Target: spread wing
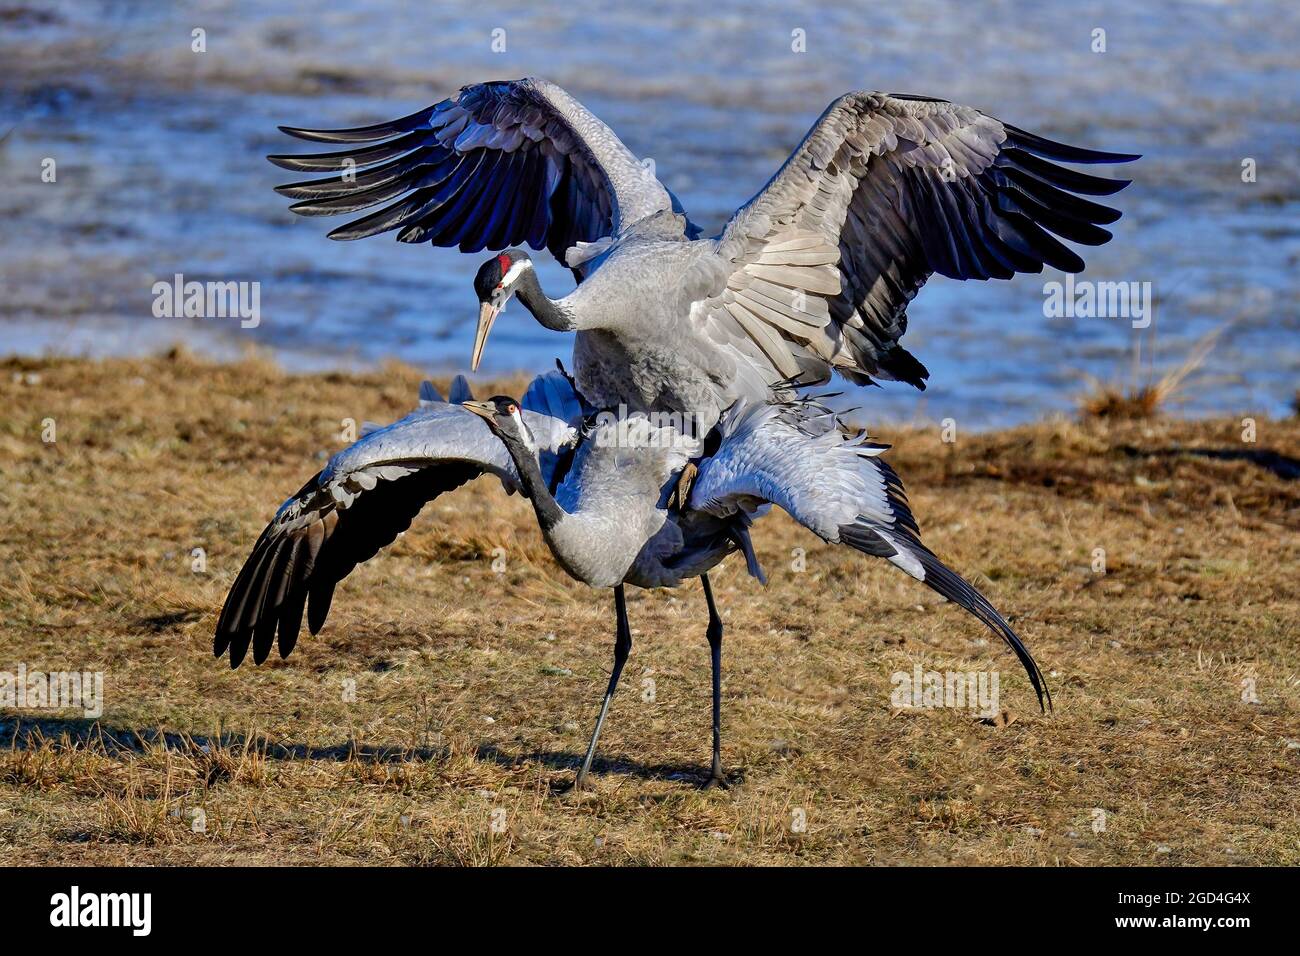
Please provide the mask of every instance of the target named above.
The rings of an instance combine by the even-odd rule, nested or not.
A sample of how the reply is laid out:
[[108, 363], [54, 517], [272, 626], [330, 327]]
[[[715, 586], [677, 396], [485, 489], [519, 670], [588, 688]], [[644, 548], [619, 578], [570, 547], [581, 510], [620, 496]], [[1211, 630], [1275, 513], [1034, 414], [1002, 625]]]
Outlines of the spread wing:
[[291, 209], [306, 216], [343, 214], [388, 204], [329, 233], [332, 239], [356, 239], [398, 229], [397, 240], [458, 247], [465, 253], [529, 243], [534, 249], [546, 248], [562, 263], [575, 266], [582, 253], [568, 259], [569, 250], [619, 235], [631, 225], [662, 213], [680, 213], [680, 206], [647, 166], [642, 165], [610, 129], [560, 87], [539, 78], [477, 84], [462, 88], [458, 95], [403, 118], [371, 126], [331, 131], [281, 127], [288, 134], [316, 142], [349, 144], [347, 149], [323, 154], [267, 157], [285, 169], [314, 172], [337, 171], [338, 176], [277, 187], [279, 193], [298, 200]]
[[[505, 448], [482, 419], [459, 406], [469, 395], [467, 386], [458, 378], [451, 403], [444, 402], [428, 382], [421, 389], [421, 407], [391, 425], [371, 429], [362, 439], [340, 452], [279, 509], [257, 541], [228, 594], [216, 628], [214, 652], [219, 657], [229, 650], [231, 667], [237, 667], [252, 645], [255, 664], [266, 659], [278, 633], [279, 654], [285, 658], [295, 645], [305, 610], [311, 634], [323, 627], [337, 583], [407, 529], [424, 504], [482, 474], [495, 474], [511, 489], [517, 487], [517, 474]], [[523, 405], [523, 415], [537, 443], [544, 469], [555, 469], [557, 455], [577, 443], [579, 419], [560, 417], [579, 405], [562, 376], [554, 372], [536, 381]]]
[[1084, 269], [1084, 261], [1056, 237], [1085, 245], [1100, 245], [1112, 237], [1102, 226], [1120, 218], [1119, 211], [1080, 197], [1114, 194], [1129, 182], [1080, 173], [1052, 161], [1086, 164], [1129, 162], [1138, 156], [1081, 149], [1047, 140], [1004, 123], [972, 108], [934, 99], [856, 91], [833, 102], [770, 182], [734, 215], [717, 241], [726, 282], [696, 307], [717, 327], [720, 341], [738, 326], [759, 344], [780, 376], [827, 376], [831, 368], [862, 384], [874, 375], [923, 386], [929, 371], [897, 343], [906, 330], [906, 306], [933, 272], [957, 279], [1005, 279], [1049, 265], [1071, 273]]
[[752, 511], [758, 502], [773, 502], [825, 541], [845, 544], [868, 555], [881, 557], [973, 614], [1012, 648], [1027, 672], [1041, 704], [1051, 701], [1041, 672], [1026, 647], [990, 602], [972, 585], [946, 565], [923, 544], [899, 477], [879, 455], [889, 447], [872, 441], [864, 433], [846, 434], [833, 413], [812, 399], [793, 402], [739, 406], [724, 419], [722, 440], [716, 453], [701, 462], [689, 498], [689, 506], [721, 517]]

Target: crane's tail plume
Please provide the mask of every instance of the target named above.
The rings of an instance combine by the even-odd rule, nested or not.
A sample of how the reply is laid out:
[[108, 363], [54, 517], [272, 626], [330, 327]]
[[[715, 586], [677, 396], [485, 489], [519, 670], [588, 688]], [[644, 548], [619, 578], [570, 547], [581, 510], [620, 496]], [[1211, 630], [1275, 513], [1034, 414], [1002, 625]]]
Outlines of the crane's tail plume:
[[973, 585], [947, 566], [921, 542], [919, 528], [911, 512], [901, 480], [891, 466], [877, 456], [862, 455], [861, 465], [877, 472], [886, 506], [879, 511], [880, 517], [861, 515], [853, 522], [839, 527], [839, 540], [861, 552], [886, 559], [948, 600], [964, 608], [1000, 637], [1014, 652], [1024, 668], [1036, 692], [1040, 706], [1044, 711], [1051, 707], [1051, 696], [1041, 671], [1025, 645], [998, 611]]
[[1040, 668], [1022, 641], [998, 611], [973, 585], [947, 566], [931, 551], [910, 535], [897, 535], [897, 528], [888, 531], [861, 520], [854, 524], [839, 528], [841, 542], [867, 554], [886, 558], [942, 596], [967, 610], [1007, 643], [1022, 664], [1037, 695], [1040, 708], [1045, 711], [1052, 706], [1051, 696]]

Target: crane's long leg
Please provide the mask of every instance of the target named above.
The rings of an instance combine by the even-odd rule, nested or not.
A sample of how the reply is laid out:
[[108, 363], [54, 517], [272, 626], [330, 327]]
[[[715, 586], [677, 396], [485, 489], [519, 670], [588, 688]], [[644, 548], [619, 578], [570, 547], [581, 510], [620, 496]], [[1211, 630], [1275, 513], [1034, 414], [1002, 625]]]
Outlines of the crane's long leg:
[[623, 668], [631, 648], [631, 636], [626, 609], [624, 588], [621, 583], [614, 590], [616, 615], [617, 619], [613, 668], [600, 712], [582, 765], [577, 775], [574, 786], [576, 790], [583, 788], [594, 757], [599, 737]]
[[721, 714], [721, 647], [723, 632], [723, 624], [716, 607], [708, 577], [705, 573], [701, 578], [709, 614], [709, 622], [706, 634], [710, 646], [712, 679], [712, 743], [713, 749], [711, 775], [705, 787], [726, 786], [721, 761], [721, 736], [720, 732]]

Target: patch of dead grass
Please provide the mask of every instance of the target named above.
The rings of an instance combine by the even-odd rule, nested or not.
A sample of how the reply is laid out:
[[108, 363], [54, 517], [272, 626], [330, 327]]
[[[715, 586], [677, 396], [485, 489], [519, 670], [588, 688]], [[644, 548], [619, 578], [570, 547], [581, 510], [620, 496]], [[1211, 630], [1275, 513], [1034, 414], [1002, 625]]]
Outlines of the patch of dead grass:
[[[410, 410], [420, 374], [402, 365], [360, 374], [290, 375], [260, 358], [213, 366], [182, 352], [152, 360], [6, 360], [0, 363], [0, 616], [0, 666], [105, 671], [106, 713], [96, 722], [68, 713], [0, 712], [0, 847], [12, 863], [656, 864], [897, 863], [1145, 864], [1300, 863], [1294, 781], [1300, 762], [1299, 484], [1286, 470], [1300, 454], [1300, 420], [1259, 421], [1256, 443], [1243, 442], [1240, 420], [1058, 420], [943, 442], [933, 429], [882, 429], [929, 544], [1008, 614], [1048, 674], [1057, 711], [1042, 717], [1013, 659], [974, 621], [883, 563], [820, 542], [778, 514], [757, 526], [754, 543], [772, 583], [762, 590], [731, 560], [713, 578], [725, 622], [724, 758], [734, 784], [727, 792], [701, 792], [708, 751], [708, 656], [700, 589], [628, 594], [635, 647], [603, 737], [591, 795], [566, 798], [608, 671], [613, 632], [609, 597], [570, 582], [552, 562], [526, 503], [485, 479], [432, 503], [400, 540], [341, 584], [325, 631], [302, 639], [290, 660], [232, 672], [210, 656], [211, 632], [223, 596], [264, 521], [340, 443], [341, 419], [388, 421]], [[984, 722], [954, 710], [898, 711], [890, 703], [892, 673], [923, 668], [1000, 671], [1004, 720]], [[56, 419], [58, 442], [40, 441], [43, 419]], [[490, 568], [495, 547], [506, 549], [506, 573]], [[191, 572], [193, 548], [204, 548], [206, 572]], [[792, 549], [805, 548], [806, 572], [792, 571]], [[523, 379], [492, 386], [517, 395]]]

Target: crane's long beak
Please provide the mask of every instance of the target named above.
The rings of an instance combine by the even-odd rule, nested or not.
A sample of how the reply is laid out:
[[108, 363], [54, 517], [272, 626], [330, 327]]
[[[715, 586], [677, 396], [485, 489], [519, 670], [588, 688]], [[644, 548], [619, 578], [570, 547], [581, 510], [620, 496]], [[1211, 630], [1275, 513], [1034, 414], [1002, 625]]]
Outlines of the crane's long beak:
[[467, 401], [462, 403], [462, 407], [491, 423], [493, 420], [496, 410], [492, 403], [484, 401]]
[[471, 371], [477, 371], [486, 342], [493, 323], [501, 310], [489, 302], [482, 302], [477, 326], [474, 346], [471, 359]]

